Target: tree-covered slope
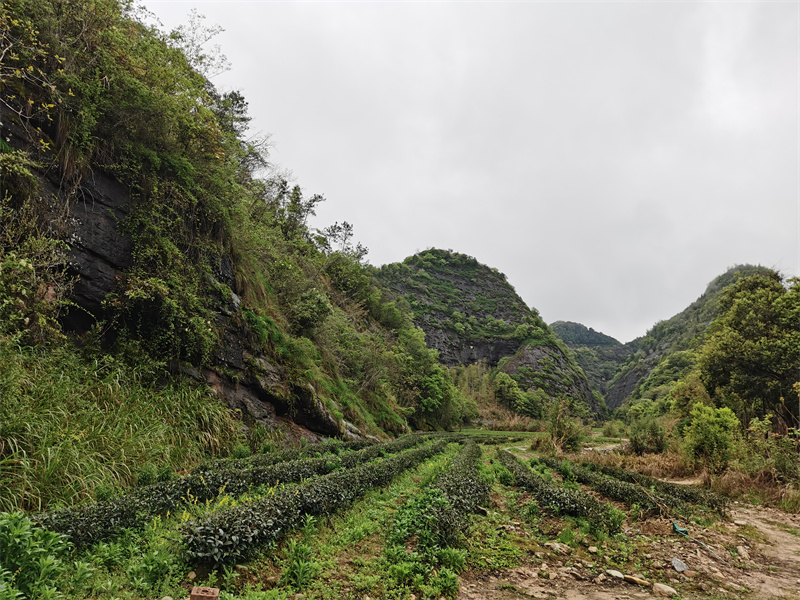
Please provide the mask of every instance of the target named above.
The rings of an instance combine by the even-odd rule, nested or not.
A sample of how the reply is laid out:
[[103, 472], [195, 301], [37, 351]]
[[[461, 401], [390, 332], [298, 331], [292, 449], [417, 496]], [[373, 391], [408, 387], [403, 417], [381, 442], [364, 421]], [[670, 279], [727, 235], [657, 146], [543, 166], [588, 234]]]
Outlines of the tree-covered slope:
[[403, 262], [384, 265], [376, 273], [379, 280], [406, 301], [411, 308], [414, 320], [425, 332], [428, 343], [439, 351], [440, 361], [449, 366], [487, 359], [492, 367], [504, 356], [512, 354], [524, 339], [534, 332], [543, 335], [548, 328], [534, 309], [529, 309], [500, 272], [480, 263], [473, 257], [450, 251], [430, 249], [407, 258]]
[[769, 273], [769, 268], [747, 265], [733, 268], [713, 280], [702, 295], [679, 314], [658, 323], [643, 336], [625, 345], [605, 344], [613, 338], [590, 335], [579, 327], [554, 324], [553, 328], [567, 342], [592, 383], [593, 388], [604, 394], [609, 408], [618, 408], [628, 401], [634, 402], [644, 399], [657, 400], [664, 397], [680, 378], [688, 373], [696, 363], [698, 349], [702, 346], [710, 324], [720, 313], [720, 299], [727, 288], [746, 276]]
[[[541, 413], [542, 405], [552, 399], [566, 397], [586, 412], [598, 414], [602, 411], [590, 389], [585, 376], [566, 348], [556, 337], [534, 308], [528, 308], [501, 272], [478, 262], [475, 258], [448, 250], [430, 249], [405, 259], [402, 263], [386, 264], [377, 271], [378, 279], [411, 306], [414, 321], [425, 333], [427, 344], [438, 351], [441, 362], [451, 367], [486, 360], [489, 365], [510, 376], [519, 390], [512, 392], [501, 391], [500, 396], [512, 406], [535, 416]], [[516, 398], [529, 391], [532, 400], [523, 406]]]

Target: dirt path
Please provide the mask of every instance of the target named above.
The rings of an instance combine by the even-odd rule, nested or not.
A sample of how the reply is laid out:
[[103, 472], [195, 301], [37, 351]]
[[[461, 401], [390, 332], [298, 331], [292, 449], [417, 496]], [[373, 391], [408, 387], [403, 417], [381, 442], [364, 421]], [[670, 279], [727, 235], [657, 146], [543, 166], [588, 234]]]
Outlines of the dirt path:
[[[733, 506], [730, 519], [706, 529], [697, 526], [688, 534], [707, 545], [717, 556], [696, 542], [673, 534], [669, 520], [650, 519], [625, 532], [634, 541], [638, 555], [631, 563], [651, 565], [650, 578], [638, 576], [647, 582], [658, 582], [674, 589], [686, 600], [704, 600], [711, 597], [750, 600], [800, 600], [800, 515], [790, 515], [781, 511], [738, 503]], [[517, 568], [474, 577], [466, 574], [462, 578], [459, 600], [507, 600], [525, 598], [576, 600], [644, 600], [670, 593], [616, 578], [607, 574], [602, 550], [596, 555], [589, 554], [586, 549], [560, 547], [561, 554], [548, 547], [530, 556], [524, 565]], [[688, 571], [679, 574], [672, 565], [672, 558], [678, 558], [688, 566]], [[632, 572], [623, 575], [638, 575]]]

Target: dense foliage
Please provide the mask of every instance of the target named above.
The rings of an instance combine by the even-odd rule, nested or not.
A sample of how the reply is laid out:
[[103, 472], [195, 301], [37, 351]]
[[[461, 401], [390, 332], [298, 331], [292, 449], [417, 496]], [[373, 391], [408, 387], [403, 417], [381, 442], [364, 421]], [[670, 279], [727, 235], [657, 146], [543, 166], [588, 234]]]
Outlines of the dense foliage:
[[743, 424], [755, 417], [763, 418], [768, 412], [777, 415], [787, 427], [800, 426], [800, 409], [793, 386], [800, 380], [800, 280], [791, 279], [786, 286], [777, 273], [765, 273], [742, 278], [725, 290], [720, 300], [720, 317], [712, 324], [710, 336], [700, 352], [699, 365], [700, 378], [715, 404], [732, 409]]
[[411, 307], [415, 322], [428, 326], [451, 331], [460, 336], [474, 341], [506, 338], [523, 340], [545, 335], [549, 330], [536, 311], [526, 306], [502, 273], [478, 262], [475, 258], [452, 251], [430, 249], [408, 257], [402, 262], [382, 266], [378, 272], [379, 279], [403, 297]]

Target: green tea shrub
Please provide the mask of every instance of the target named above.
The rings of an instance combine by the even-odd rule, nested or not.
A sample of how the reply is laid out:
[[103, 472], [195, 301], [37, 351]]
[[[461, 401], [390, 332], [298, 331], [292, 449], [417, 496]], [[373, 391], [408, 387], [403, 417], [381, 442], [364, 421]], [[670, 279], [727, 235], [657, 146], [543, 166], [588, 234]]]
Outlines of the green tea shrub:
[[625, 503], [630, 506], [637, 505], [649, 514], [663, 514], [667, 516], [678, 514], [684, 516], [688, 514], [687, 508], [683, 501], [663, 491], [657, 494], [653, 490], [649, 490], [637, 483], [621, 481], [616, 479], [605, 477], [596, 472], [565, 460], [543, 457], [542, 461], [554, 469], [558, 469], [562, 474], [566, 469], [575, 480], [590, 487], [604, 497]]
[[448, 501], [458, 513], [464, 515], [474, 512], [479, 505], [488, 501], [490, 488], [487, 482], [481, 477], [477, 467], [481, 454], [479, 446], [473, 441], [468, 441], [443, 472], [438, 476], [433, 484], [434, 488], [441, 490]]
[[523, 465], [511, 454], [503, 450], [498, 450], [497, 459], [502, 464], [515, 476], [516, 485], [530, 492], [540, 506], [549, 508], [560, 514], [585, 518], [590, 524], [593, 531], [615, 534], [619, 532], [625, 515], [606, 503], [602, 503], [592, 496], [582, 491], [549, 484], [533, 473]]
[[[361, 450], [342, 454], [340, 458], [333, 456], [286, 461], [261, 467], [261, 454], [242, 460], [220, 461], [221, 469], [209, 469], [209, 465], [188, 476], [139, 488], [120, 497], [94, 503], [65, 508], [36, 516], [37, 521], [48, 529], [65, 535], [74, 544], [80, 547], [111, 538], [124, 529], [141, 529], [154, 517], [191, 503], [215, 499], [222, 493], [237, 496], [259, 486], [273, 486], [279, 483], [295, 483], [334, 471], [341, 468], [349, 469], [383, 455], [402, 451], [424, 441], [426, 436], [410, 435], [386, 444], [369, 444]], [[340, 449], [346, 445], [319, 444], [307, 447], [309, 453], [323, 451], [329, 446]]]
[[697, 504], [711, 509], [724, 516], [729, 499], [709, 491], [690, 486], [665, 482], [658, 479], [641, 474], [632, 472], [621, 468], [607, 465], [600, 465], [590, 462], [585, 462], [580, 465], [585, 470], [597, 471], [618, 480], [656, 491], [661, 495], [667, 495], [689, 504]]
[[327, 515], [351, 503], [369, 489], [382, 486], [404, 471], [443, 451], [448, 442], [441, 440], [431, 444], [348, 470], [338, 471], [307, 481], [300, 485], [281, 488], [272, 495], [209, 515], [198, 521], [186, 523], [182, 530], [182, 538], [189, 557], [203, 562], [226, 563], [250, 556], [257, 548], [276, 541], [300, 524], [305, 515]]

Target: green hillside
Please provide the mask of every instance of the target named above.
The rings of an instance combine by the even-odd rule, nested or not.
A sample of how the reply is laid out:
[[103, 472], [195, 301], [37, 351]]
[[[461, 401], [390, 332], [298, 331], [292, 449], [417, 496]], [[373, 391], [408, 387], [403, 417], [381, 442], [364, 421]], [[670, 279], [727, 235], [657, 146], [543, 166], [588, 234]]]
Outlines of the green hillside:
[[[386, 264], [377, 271], [378, 279], [398, 295], [411, 307], [414, 323], [424, 330], [427, 344], [437, 350], [442, 363], [451, 367], [485, 361], [489, 366], [509, 375], [518, 389], [501, 393], [512, 407], [532, 416], [540, 416], [545, 405], [556, 398], [569, 398], [579, 413], [600, 415], [603, 409], [589, 388], [585, 375], [568, 350], [541, 318], [535, 308], [528, 308], [501, 272], [478, 262], [475, 258], [448, 250], [430, 249], [405, 259], [402, 263]], [[521, 400], [527, 392], [527, 400]]]
[[555, 322], [552, 329], [569, 347], [586, 374], [594, 391], [601, 394], [610, 409], [622, 409], [618, 414], [633, 422], [643, 417], [667, 415], [686, 420], [693, 405], [698, 402], [732, 409], [742, 425], [771, 414], [779, 431], [800, 425], [795, 386], [800, 370], [800, 315], [797, 280], [785, 281], [779, 273], [765, 267], [742, 265], [733, 268], [713, 280], [699, 298], [678, 315], [658, 323], [645, 335], [625, 345], [576, 323]]
[[762, 275], [772, 273], [769, 269], [757, 266], [742, 265], [733, 268], [713, 280], [702, 295], [682, 312], [655, 325], [644, 336], [633, 341], [628, 346], [635, 351], [628, 355], [624, 364], [608, 387], [607, 403], [612, 409], [621, 406], [626, 400], [635, 402], [644, 398], [655, 400], [665, 397], [671, 386], [690, 371], [696, 362], [697, 352], [704, 342], [709, 326], [720, 314], [720, 299], [724, 291], [742, 278], [754, 275]]

